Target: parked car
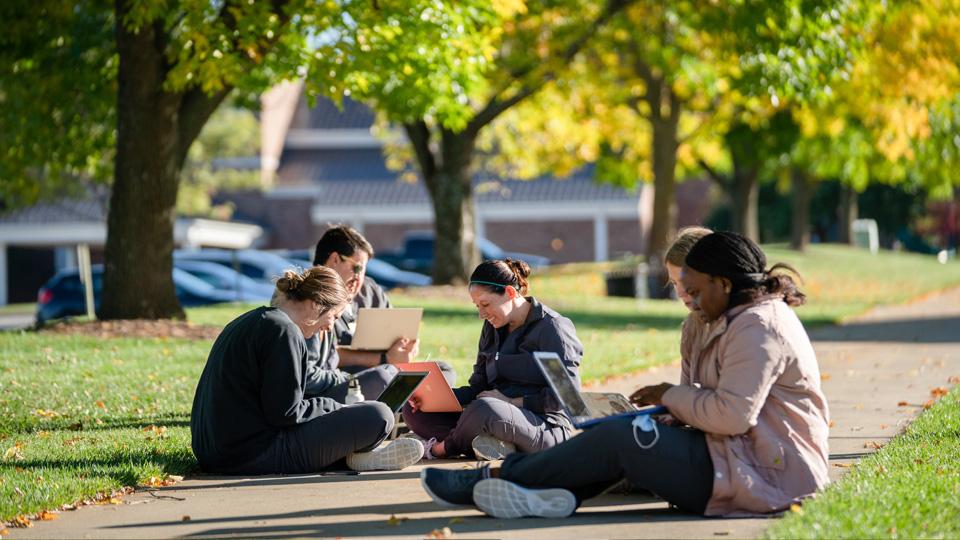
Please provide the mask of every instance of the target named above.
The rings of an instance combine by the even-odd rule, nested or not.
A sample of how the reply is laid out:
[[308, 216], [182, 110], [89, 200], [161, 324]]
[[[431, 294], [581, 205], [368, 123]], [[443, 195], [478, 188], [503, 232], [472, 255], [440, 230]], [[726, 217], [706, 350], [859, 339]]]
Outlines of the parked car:
[[[398, 287], [408, 287], [427, 286], [432, 283], [432, 278], [418, 273], [405, 271], [375, 258], [368, 261], [366, 269], [366, 275], [372, 278], [382, 287], [387, 290]], [[289, 260], [297, 266], [307, 267], [311, 266], [311, 260], [296, 257]], [[307, 250], [289, 251], [290, 256], [310, 256]]]
[[242, 250], [202, 249], [200, 250], [178, 250], [174, 252], [174, 259], [181, 261], [203, 261], [216, 263], [233, 269], [248, 277], [258, 281], [272, 284], [278, 277], [282, 276], [284, 271], [290, 269], [295, 269], [289, 260], [276, 254], [264, 251], [254, 250]]
[[214, 262], [187, 260], [174, 258], [174, 267], [183, 270], [220, 290], [235, 291], [238, 301], [253, 302], [268, 302], [272, 297], [274, 290], [274, 285], [255, 280], [240, 273], [231, 268]]
[[[397, 250], [379, 252], [377, 257], [402, 269], [430, 275], [433, 267], [435, 236], [432, 231], [411, 231], [405, 235], [402, 247]], [[533, 268], [540, 268], [550, 264], [550, 259], [538, 255], [505, 251], [492, 242], [484, 238], [479, 238], [477, 243], [481, 256], [484, 260], [490, 260], [510, 258], [526, 262]]]
[[[86, 308], [84, 290], [80, 280], [78, 268], [60, 270], [39, 289], [36, 319], [38, 327], [51, 320], [70, 316], [86, 314]], [[183, 307], [188, 307], [238, 301], [237, 292], [220, 290], [183, 270], [173, 268], [173, 279], [178, 299]], [[92, 265], [92, 275], [95, 310], [99, 310], [103, 270], [102, 265]]]

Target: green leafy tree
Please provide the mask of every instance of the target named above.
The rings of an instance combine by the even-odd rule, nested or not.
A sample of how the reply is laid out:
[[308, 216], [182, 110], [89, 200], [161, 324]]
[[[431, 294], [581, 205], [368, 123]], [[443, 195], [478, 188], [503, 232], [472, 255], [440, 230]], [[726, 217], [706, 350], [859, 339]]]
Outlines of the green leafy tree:
[[[390, 24], [375, 25], [367, 23], [368, 12], [351, 13], [358, 24], [356, 32], [336, 36], [331, 44], [319, 47], [319, 72], [346, 70], [352, 74], [340, 80], [343, 90], [370, 104], [395, 125], [402, 125], [433, 206], [436, 235], [434, 283], [464, 282], [468, 271], [480, 261], [476, 244], [472, 176], [477, 164], [475, 157], [481, 135], [498, 117], [539, 92], [545, 85], [559, 78], [572, 60], [598, 31], [630, 2], [626, 0], [610, 0], [598, 3], [569, 0], [524, 3], [520, 0], [492, 1], [492, 16], [471, 16], [471, 28], [480, 46], [454, 48], [445, 53], [453, 56], [441, 62], [433, 57], [445, 51], [435, 46], [442, 40], [450, 43], [454, 26], [464, 23], [453, 18], [438, 20], [438, 26], [451, 29], [438, 39], [422, 39]], [[397, 61], [397, 44], [416, 39], [424, 55]], [[464, 7], [459, 13], [475, 14], [478, 10]], [[466, 69], [478, 65], [480, 70]]]
[[[171, 278], [174, 218], [182, 171], [191, 146], [212, 114], [233, 91], [246, 100], [282, 80], [306, 76], [315, 90], [337, 97], [349, 73], [345, 69], [314, 69], [324, 64], [316, 47], [370, 31], [377, 35], [405, 33], [406, 39], [393, 40], [391, 54], [380, 61], [381, 74], [416, 70], [448, 74], [457, 62], [457, 73], [469, 81], [483, 65], [462, 64], [460, 51], [482, 49], [482, 37], [475, 33], [476, 21], [492, 12], [485, 2], [430, 0], [319, 1], [311, 0], [121, 0], [111, 1], [9, 0], [0, 7], [6, 28], [0, 40], [0, 145], [4, 199], [9, 203], [27, 203], [40, 197], [58, 194], [87, 178], [111, 183], [101, 315], [106, 318], [183, 317]], [[414, 111], [419, 103], [405, 102]]]

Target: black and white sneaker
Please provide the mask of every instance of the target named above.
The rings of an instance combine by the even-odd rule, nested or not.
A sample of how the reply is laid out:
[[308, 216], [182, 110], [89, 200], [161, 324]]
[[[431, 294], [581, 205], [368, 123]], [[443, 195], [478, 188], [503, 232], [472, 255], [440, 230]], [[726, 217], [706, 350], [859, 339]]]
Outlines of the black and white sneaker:
[[398, 438], [368, 452], [351, 453], [346, 458], [347, 465], [352, 469], [358, 471], [387, 470], [400, 470], [419, 461], [424, 451], [422, 443], [416, 439], [408, 438]]
[[422, 470], [420, 476], [422, 488], [429, 494], [436, 504], [446, 507], [453, 507], [469, 505], [473, 505], [473, 493], [475, 485], [488, 475], [486, 466], [473, 469], [448, 469], [429, 467]]
[[477, 482], [473, 490], [473, 500], [475, 505], [486, 514], [496, 518], [509, 519], [527, 517], [562, 518], [570, 515], [576, 510], [576, 498], [569, 490], [556, 488], [550, 489], [526, 489], [508, 481], [497, 478], [491, 478]]
[[502, 441], [488, 434], [482, 434], [473, 438], [471, 446], [477, 458], [488, 461], [492, 461], [501, 460], [516, 452], [516, 446], [511, 443]]

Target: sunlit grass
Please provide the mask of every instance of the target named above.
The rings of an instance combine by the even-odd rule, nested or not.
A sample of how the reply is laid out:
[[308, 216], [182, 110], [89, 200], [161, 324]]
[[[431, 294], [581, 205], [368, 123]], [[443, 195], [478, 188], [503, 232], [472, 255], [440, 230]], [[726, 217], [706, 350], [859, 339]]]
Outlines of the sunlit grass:
[[957, 538], [960, 534], [960, 452], [960, 389], [954, 389], [908, 427], [905, 432], [879, 451], [857, 463], [849, 473], [819, 496], [774, 524], [766, 534], [767, 538]]
[[[28, 332], [0, 332], [0, 521], [54, 507], [112, 490], [194, 470], [195, 462], [190, 452], [188, 423], [194, 389], [212, 343], [208, 341], [122, 338], [110, 339]], [[686, 312], [678, 302], [606, 297], [603, 273], [615, 263], [566, 265], [541, 272], [531, 281], [531, 293], [573, 320], [586, 352], [581, 371], [586, 381], [595, 381], [674, 361], [678, 358], [679, 326]], [[814, 246], [803, 256], [777, 247], [768, 248], [771, 262], [782, 259], [795, 264], [804, 275], [811, 302], [797, 311], [806, 324], [823, 324], [854, 315], [878, 303], [895, 303], [960, 283], [960, 264], [940, 265], [933, 258], [898, 254], [871, 256], [862, 251], [834, 246]], [[446, 359], [455, 365], [463, 385], [474, 361], [481, 323], [464, 290], [394, 291], [390, 298], [398, 305], [425, 307], [420, 359]], [[187, 310], [192, 324], [222, 325], [254, 306], [226, 305]]]

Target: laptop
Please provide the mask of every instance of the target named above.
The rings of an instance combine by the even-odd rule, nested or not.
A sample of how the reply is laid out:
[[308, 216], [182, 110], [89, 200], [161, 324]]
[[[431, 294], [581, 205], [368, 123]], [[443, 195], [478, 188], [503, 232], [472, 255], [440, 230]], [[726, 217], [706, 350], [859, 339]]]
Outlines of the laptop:
[[400, 410], [417, 388], [429, 375], [429, 371], [401, 371], [393, 378], [387, 386], [375, 400], [387, 404], [395, 414]]
[[436, 362], [412, 362], [392, 364], [403, 372], [413, 372], [426, 370], [430, 373], [412, 395], [420, 400], [420, 412], [462, 412], [463, 409]]
[[[589, 406], [567, 371], [560, 357], [556, 353], [541, 351], [532, 353], [537, 364], [551, 388], [570, 417], [575, 427], [579, 429], [584, 429], [611, 419], [643, 415], [667, 413], [667, 408], [660, 406], [651, 406], [638, 409], [625, 397], [620, 394], [599, 394], [600, 398], [597, 404], [597, 408], [606, 410], [597, 410]], [[600, 403], [606, 403], [608, 407], [601, 407]], [[594, 393], [592, 400], [597, 401], [598, 399]]]
[[388, 350], [396, 340], [402, 338], [417, 339], [423, 308], [359, 308], [353, 336], [351, 343], [343, 348], [354, 350]]

